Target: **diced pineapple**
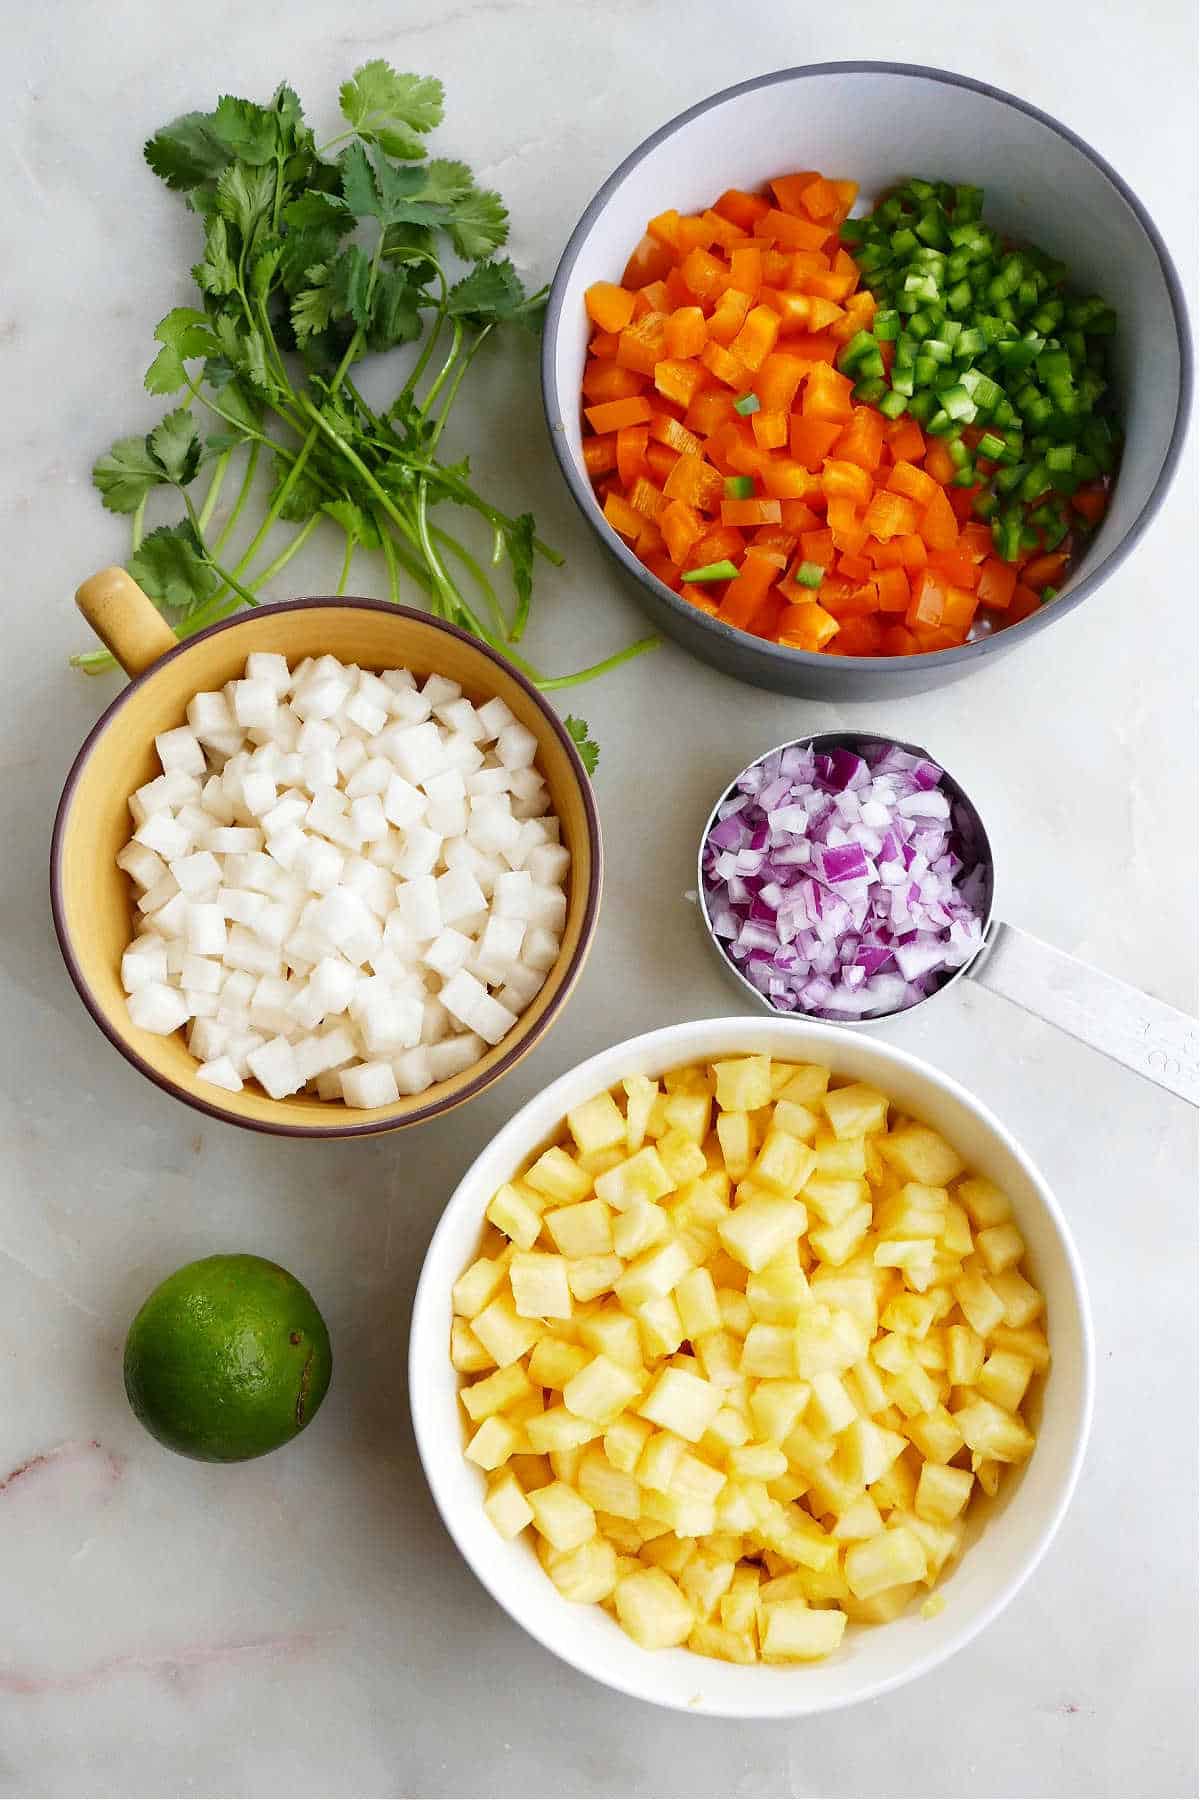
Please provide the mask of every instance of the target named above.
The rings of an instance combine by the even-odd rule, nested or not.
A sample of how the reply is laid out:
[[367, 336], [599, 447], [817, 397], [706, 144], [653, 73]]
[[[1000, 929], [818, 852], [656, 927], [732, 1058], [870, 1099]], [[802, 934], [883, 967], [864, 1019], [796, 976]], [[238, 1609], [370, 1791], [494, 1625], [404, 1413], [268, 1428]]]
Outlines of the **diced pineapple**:
[[753, 1272], [759, 1271], [780, 1251], [807, 1228], [806, 1208], [799, 1200], [763, 1197], [739, 1206], [718, 1224], [718, 1234], [725, 1248], [733, 1258]]
[[894, 1297], [883, 1310], [880, 1322], [885, 1329], [903, 1334], [913, 1339], [924, 1340], [933, 1322], [935, 1305], [928, 1294], [922, 1295], [903, 1293]]
[[668, 1490], [676, 1466], [685, 1449], [682, 1439], [667, 1431], [656, 1431], [647, 1441], [634, 1471], [642, 1486], [664, 1492]]
[[528, 1493], [526, 1497], [533, 1514], [535, 1527], [557, 1551], [570, 1551], [585, 1543], [594, 1536], [596, 1528], [594, 1510], [575, 1489], [560, 1480]]
[[967, 1325], [952, 1325], [947, 1328], [947, 1373], [952, 1384], [958, 1386], [970, 1386], [974, 1384], [983, 1365], [984, 1345], [982, 1338]]
[[812, 1391], [809, 1383], [793, 1379], [768, 1379], [757, 1382], [750, 1392], [749, 1406], [756, 1433], [761, 1440], [782, 1446], [794, 1425], [804, 1412]]
[[661, 1207], [647, 1200], [636, 1199], [623, 1211], [616, 1216], [613, 1226], [613, 1248], [622, 1258], [631, 1259], [670, 1236], [672, 1232], [672, 1217]]
[[938, 1133], [927, 1127], [911, 1122], [890, 1131], [879, 1143], [880, 1152], [886, 1162], [906, 1178], [937, 1187], [944, 1187], [963, 1172], [964, 1164], [957, 1152]]
[[895, 1511], [889, 1520], [889, 1527], [909, 1530], [920, 1542], [925, 1553], [927, 1567], [924, 1579], [927, 1586], [932, 1586], [948, 1562], [957, 1555], [962, 1547], [964, 1528], [960, 1520], [939, 1523], [911, 1512]]
[[749, 1378], [790, 1378], [795, 1374], [794, 1331], [789, 1327], [755, 1323], [747, 1334], [742, 1347], [740, 1359], [740, 1373]]
[[861, 1359], [867, 1347], [867, 1337], [857, 1320], [848, 1311], [815, 1306], [798, 1321], [794, 1333], [795, 1373], [807, 1380], [824, 1371], [840, 1373]]
[[711, 1097], [706, 1088], [696, 1093], [675, 1092], [665, 1103], [664, 1112], [669, 1130], [679, 1132], [697, 1146], [703, 1145], [709, 1133], [712, 1107]]
[[1010, 1351], [995, 1350], [984, 1364], [976, 1383], [979, 1392], [1007, 1412], [1015, 1413], [1020, 1406], [1033, 1373], [1033, 1362]]
[[729, 1472], [732, 1477], [769, 1481], [784, 1474], [788, 1468], [787, 1457], [776, 1444], [764, 1443], [748, 1443], [730, 1450], [727, 1461]]
[[573, 1549], [551, 1555], [546, 1560], [547, 1573], [565, 1599], [577, 1604], [598, 1603], [608, 1598], [614, 1591], [617, 1580], [617, 1557], [613, 1544], [598, 1534]]
[[612, 1212], [601, 1200], [593, 1199], [547, 1211], [543, 1216], [545, 1226], [560, 1253], [573, 1260], [611, 1254], [613, 1250]]
[[519, 1316], [527, 1318], [569, 1318], [572, 1314], [572, 1299], [568, 1279], [568, 1265], [564, 1257], [540, 1252], [520, 1251], [512, 1257], [508, 1272], [516, 1311]]
[[1006, 1325], [996, 1327], [990, 1340], [993, 1348], [1012, 1352], [1030, 1361], [1036, 1371], [1045, 1372], [1050, 1363], [1050, 1350], [1043, 1331], [1035, 1327], [1012, 1328]]
[[732, 1180], [741, 1180], [747, 1173], [754, 1158], [755, 1136], [749, 1115], [741, 1112], [721, 1112], [716, 1121], [716, 1132], [722, 1155], [724, 1170]]
[[976, 1231], [1004, 1223], [1011, 1217], [1011, 1203], [1001, 1189], [986, 1179], [973, 1177], [958, 1182], [953, 1196], [965, 1209]]
[[743, 1058], [717, 1062], [712, 1065], [712, 1072], [715, 1079], [717, 1104], [722, 1112], [749, 1112], [768, 1105], [773, 1098], [770, 1060], [765, 1056], [751, 1056]]
[[657, 1140], [657, 1154], [675, 1190], [707, 1173], [707, 1161], [700, 1144], [677, 1128], [671, 1127]]
[[961, 1408], [953, 1415], [967, 1445], [973, 1452], [999, 1462], [1014, 1463], [1024, 1461], [1033, 1450], [1035, 1440], [1023, 1421], [986, 1398], [980, 1397]]
[[643, 1362], [638, 1322], [610, 1301], [583, 1321], [580, 1326], [580, 1338], [581, 1344], [623, 1366], [640, 1370]]
[[1044, 1296], [1015, 1269], [1007, 1269], [991, 1277], [991, 1285], [1003, 1308], [1003, 1323], [1006, 1327], [1019, 1330], [1030, 1325], [1044, 1310]]
[[811, 1609], [804, 1600], [793, 1600], [763, 1606], [762, 1654], [766, 1660], [805, 1661], [819, 1660], [831, 1654], [841, 1643], [847, 1620], [845, 1612], [831, 1608]]
[[885, 1410], [889, 1402], [877, 1369], [868, 1359], [864, 1358], [849, 1369], [843, 1378], [858, 1410], [866, 1417], [871, 1417]]
[[693, 1266], [693, 1260], [687, 1246], [676, 1237], [643, 1253], [628, 1265], [614, 1289], [625, 1310], [635, 1311], [644, 1302], [668, 1296]]
[[[884, 1512], [898, 1508], [911, 1508], [915, 1495], [918, 1476], [907, 1454], [899, 1454], [887, 1469], [870, 1487], [871, 1496]], [[912, 1461], [916, 1461], [916, 1453], [912, 1451]]]
[[636, 1470], [640, 1458], [652, 1433], [651, 1424], [629, 1413], [624, 1413], [607, 1428], [603, 1439], [605, 1455], [614, 1469], [631, 1474]]
[[938, 1524], [945, 1524], [956, 1518], [966, 1507], [975, 1480], [971, 1471], [934, 1462], [925, 1462], [917, 1486], [913, 1509], [919, 1518]]
[[906, 1419], [910, 1421], [918, 1415], [933, 1413], [939, 1403], [938, 1390], [929, 1374], [915, 1360], [905, 1368], [887, 1376], [884, 1385], [891, 1402], [898, 1407]]
[[673, 1577], [679, 1577], [694, 1553], [695, 1545], [694, 1540], [678, 1538], [671, 1530], [669, 1526], [657, 1521], [650, 1521], [658, 1534], [645, 1544], [639, 1555], [644, 1566], [662, 1568]]
[[631, 1154], [637, 1151], [643, 1144], [650, 1112], [659, 1093], [657, 1082], [652, 1082], [643, 1076], [634, 1076], [624, 1080], [622, 1084], [626, 1097], [625, 1141], [627, 1149]]
[[1014, 1224], [1008, 1222], [980, 1230], [977, 1240], [977, 1248], [990, 1274], [994, 1275], [1017, 1265], [1024, 1258], [1026, 1247], [1021, 1234]]
[[963, 1438], [956, 1420], [943, 1405], [939, 1405], [932, 1410], [909, 1418], [906, 1433], [924, 1457], [927, 1466], [947, 1464], [963, 1447]]
[[830, 1535], [840, 1541], [854, 1541], [866, 1539], [884, 1530], [884, 1523], [875, 1500], [868, 1494], [864, 1493], [851, 1503], [837, 1518]]
[[525, 1451], [517, 1451], [510, 1459], [505, 1468], [512, 1473], [525, 1493], [532, 1488], [546, 1485], [552, 1478], [552, 1466], [547, 1456]]
[[521, 1432], [500, 1413], [486, 1418], [471, 1438], [465, 1450], [466, 1457], [488, 1472], [499, 1467], [522, 1445]]
[[883, 1130], [886, 1124], [889, 1103], [886, 1097], [865, 1083], [855, 1083], [824, 1093], [823, 1108], [837, 1138], [861, 1138]]
[[706, 1333], [720, 1330], [722, 1321], [713, 1280], [707, 1268], [698, 1266], [682, 1278], [674, 1290], [674, 1295], [686, 1336], [694, 1342]]
[[598, 1533], [611, 1543], [616, 1551], [626, 1555], [638, 1556], [646, 1540], [646, 1536], [639, 1521], [623, 1519], [598, 1509], [596, 1513]]
[[927, 1566], [925, 1548], [910, 1529], [889, 1526], [884, 1532], [851, 1546], [845, 1553], [845, 1578], [851, 1593], [858, 1599], [866, 1599], [898, 1584], [924, 1580]]
[[727, 1478], [721, 1470], [713, 1467], [691, 1452], [686, 1450], [678, 1459], [672, 1474], [668, 1492], [680, 1500], [693, 1500], [711, 1503], [715, 1501], [725, 1484]]
[[823, 1371], [813, 1376], [811, 1397], [806, 1418], [822, 1436], [832, 1436], [844, 1431], [851, 1423], [859, 1421], [859, 1414], [843, 1383], [835, 1373]]
[[510, 1238], [518, 1248], [528, 1251], [536, 1241], [541, 1229], [541, 1213], [517, 1183], [507, 1183], [497, 1190], [487, 1209], [486, 1217]]
[[[744, 1338], [755, 1321], [746, 1293], [731, 1285], [722, 1285], [718, 1282], [716, 1289], [718, 1304], [721, 1314], [723, 1329], [737, 1337]], [[748, 1286], [748, 1271], [728, 1258], [726, 1263], [731, 1266], [713, 1272], [716, 1283], [718, 1273], [729, 1274], [732, 1267]]]
[[808, 1241], [813, 1251], [823, 1264], [836, 1268], [844, 1264], [858, 1249], [865, 1239], [872, 1223], [872, 1208], [868, 1201], [847, 1214], [837, 1225], [829, 1225], [810, 1230]]
[[497, 1532], [506, 1539], [515, 1539], [532, 1521], [534, 1516], [517, 1479], [507, 1467], [490, 1485], [484, 1503], [484, 1510]]
[[925, 1237], [940, 1238], [945, 1228], [948, 1199], [948, 1191], [909, 1180], [899, 1191], [882, 1202], [877, 1209], [875, 1223], [879, 1236], [901, 1238]]
[[[809, 1281], [796, 1260], [790, 1260], [786, 1250], [748, 1278], [745, 1299], [755, 1319], [761, 1323], [783, 1325], [793, 1324], [810, 1299]], [[794, 1245], [788, 1247], [794, 1253]]]
[[812, 1213], [826, 1226], [837, 1226], [871, 1200], [866, 1180], [852, 1177], [833, 1177], [813, 1174], [805, 1184], [803, 1198]]
[[543, 1153], [525, 1173], [524, 1181], [533, 1190], [560, 1206], [579, 1202], [591, 1195], [593, 1183], [590, 1177], [566, 1151], [559, 1146], [554, 1146]]
[[574, 1376], [563, 1389], [563, 1401], [568, 1412], [606, 1427], [640, 1394], [645, 1381], [645, 1370], [633, 1370], [600, 1353]]
[[554, 1406], [528, 1422], [525, 1429], [531, 1448], [537, 1453], [551, 1454], [580, 1447], [601, 1435], [602, 1427], [598, 1424], [570, 1413], [565, 1406]]
[[686, 1647], [695, 1654], [737, 1664], [751, 1664], [757, 1662], [757, 1653], [753, 1637], [747, 1632], [735, 1633], [723, 1625], [707, 1620], [699, 1620], [694, 1626], [686, 1641]]
[[919, 1587], [918, 1582], [906, 1582], [885, 1589], [865, 1599], [857, 1599], [851, 1593], [843, 1603], [844, 1609], [850, 1618], [859, 1623], [877, 1625], [892, 1622], [905, 1611]]
[[997, 1287], [980, 1274], [970, 1272], [951, 1284], [955, 1299], [969, 1325], [980, 1337], [985, 1338], [1005, 1319], [1005, 1305], [998, 1292]]
[[943, 1245], [949, 1254], [962, 1258], [972, 1255], [974, 1245], [968, 1216], [964, 1208], [954, 1200], [949, 1200], [946, 1207], [946, 1220], [942, 1238]]
[[841, 1179], [846, 1178], [861, 1178], [866, 1174], [868, 1161], [867, 1140], [861, 1137], [838, 1138], [828, 1123], [818, 1122], [813, 1142], [816, 1159], [815, 1172], [818, 1177]]
[[480, 1342], [465, 1319], [457, 1316], [451, 1325], [451, 1360], [453, 1368], [464, 1374], [476, 1373], [495, 1366], [493, 1357]]
[[721, 1598], [718, 1607], [721, 1623], [726, 1629], [736, 1634], [752, 1634], [756, 1628], [757, 1606], [760, 1583], [759, 1569], [754, 1565], [740, 1562], [735, 1568], [728, 1588]]
[[774, 1503], [772, 1516], [760, 1522], [759, 1529], [765, 1543], [783, 1554], [792, 1562], [817, 1571], [829, 1568], [836, 1562], [839, 1547], [821, 1528], [808, 1513], [797, 1506]]
[[693, 1610], [676, 1584], [662, 1568], [651, 1568], [620, 1580], [614, 1590], [618, 1619], [625, 1630], [642, 1648], [651, 1650], [679, 1645], [689, 1636], [695, 1623]]
[[550, 1336], [545, 1336], [538, 1341], [530, 1355], [528, 1366], [529, 1379], [541, 1387], [561, 1391], [566, 1385], [591, 1359], [589, 1351], [581, 1347]]
[[973, 1453], [971, 1461], [974, 1475], [984, 1493], [990, 1497], [994, 1497], [999, 1488], [1002, 1471], [1002, 1465], [996, 1460]]
[[879, 1481], [898, 1453], [891, 1450], [891, 1435], [868, 1418], [857, 1417], [844, 1429], [838, 1444], [838, 1471], [854, 1486], [866, 1488]]
[[811, 1175], [816, 1163], [815, 1152], [799, 1138], [791, 1135], [775, 1122], [770, 1129], [752, 1166], [752, 1177], [764, 1187], [786, 1197], [797, 1195]]
[[815, 1109], [820, 1106], [830, 1080], [830, 1070], [816, 1064], [792, 1064], [776, 1062], [772, 1064], [772, 1087], [776, 1097]]
[[722, 1404], [722, 1391], [711, 1383], [680, 1370], [668, 1367], [664, 1369], [637, 1409], [641, 1416], [691, 1442], [698, 1442], [714, 1419]]
[[705, 1379], [715, 1386], [723, 1389], [735, 1385], [742, 1377], [741, 1342], [730, 1333], [719, 1329], [693, 1340]]
[[849, 1268], [841, 1270], [820, 1268], [813, 1271], [811, 1278], [812, 1297], [814, 1302], [848, 1311], [858, 1322], [865, 1332], [873, 1336], [878, 1329], [878, 1303], [873, 1280], [862, 1274], [851, 1273]]
[[619, 1470], [612, 1466], [602, 1448], [594, 1444], [584, 1449], [576, 1473], [576, 1485], [580, 1494], [596, 1511], [610, 1514], [618, 1518], [633, 1521], [641, 1515], [641, 1491], [637, 1481], [631, 1472]]
[[453, 1286], [452, 1297], [454, 1312], [469, 1320], [484, 1308], [501, 1287], [506, 1273], [507, 1259], [479, 1257], [463, 1274]]
[[599, 1197], [616, 1210], [622, 1211], [638, 1199], [653, 1202], [672, 1192], [674, 1185], [656, 1149], [647, 1145], [596, 1180], [596, 1191]]
[[659, 1093], [655, 1098], [651, 1106], [645, 1129], [646, 1135], [650, 1140], [657, 1140], [667, 1131], [668, 1127], [665, 1110], [668, 1096], [664, 1093]]
[[637, 1322], [641, 1344], [647, 1360], [672, 1355], [678, 1350], [685, 1336], [674, 1297], [670, 1294], [645, 1300], [632, 1310]]
[[620, 1145], [601, 1150], [586, 1152], [580, 1151], [576, 1158], [578, 1165], [592, 1180], [594, 1185], [595, 1179], [615, 1167], [625, 1159], [626, 1152], [623, 1140]]
[[877, 1243], [873, 1252], [873, 1259], [877, 1267], [884, 1268], [894, 1267], [903, 1271], [910, 1285], [916, 1287], [929, 1284], [933, 1277], [933, 1240], [929, 1238], [887, 1239]]
[[625, 1143], [626, 1122], [611, 1095], [605, 1092], [568, 1111], [567, 1124], [580, 1152], [586, 1153], [604, 1150]]
[[510, 1293], [501, 1293], [476, 1315], [471, 1325], [477, 1338], [500, 1368], [517, 1361], [528, 1351], [543, 1333], [541, 1322], [521, 1317], [517, 1314]]
[[570, 1291], [575, 1301], [584, 1304], [610, 1292], [624, 1271], [626, 1264], [617, 1255], [593, 1255], [569, 1261], [567, 1278]]
[[498, 1369], [495, 1373], [460, 1389], [460, 1398], [470, 1418], [477, 1423], [496, 1413], [507, 1411], [517, 1401], [523, 1399], [533, 1392], [533, 1384], [520, 1362]]
[[553, 1477], [571, 1487], [575, 1486], [579, 1467], [585, 1449], [584, 1445], [577, 1445], [564, 1449], [556, 1449], [551, 1452], [548, 1459]]
[[664, 1521], [677, 1537], [693, 1540], [708, 1536], [718, 1527], [714, 1502], [645, 1489], [643, 1501], [645, 1512]]

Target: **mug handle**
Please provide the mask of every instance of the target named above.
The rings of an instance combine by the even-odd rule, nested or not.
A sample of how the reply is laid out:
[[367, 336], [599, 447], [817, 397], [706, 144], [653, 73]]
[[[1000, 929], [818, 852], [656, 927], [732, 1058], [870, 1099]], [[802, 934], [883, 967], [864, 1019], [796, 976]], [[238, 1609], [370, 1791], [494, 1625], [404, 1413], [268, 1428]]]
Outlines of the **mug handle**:
[[985, 948], [966, 972], [973, 980], [1170, 1092], [1200, 1107], [1200, 1021], [1002, 921], [996, 921], [989, 931]]
[[102, 570], [85, 581], [76, 591], [75, 602], [86, 621], [131, 678], [138, 676], [178, 643], [175, 633], [147, 595], [123, 567], [113, 566]]

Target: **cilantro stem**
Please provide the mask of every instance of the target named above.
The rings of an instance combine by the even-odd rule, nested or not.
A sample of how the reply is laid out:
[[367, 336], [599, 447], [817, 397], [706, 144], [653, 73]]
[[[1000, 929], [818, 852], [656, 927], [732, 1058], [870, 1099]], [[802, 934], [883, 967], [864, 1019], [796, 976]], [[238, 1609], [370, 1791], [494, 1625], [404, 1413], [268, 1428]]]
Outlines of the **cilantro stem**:
[[214, 554], [218, 554], [230, 536], [244, 507], [252, 487], [261, 448], [262, 439], [256, 438], [251, 441], [241, 484], [233, 506], [212, 547]]
[[139, 549], [143, 539], [145, 515], [148, 495], [143, 495], [132, 516], [131, 531], [131, 546], [133, 553]]
[[471, 575], [482, 592], [499, 631], [505, 638], [510, 637], [510, 628], [501, 608], [494, 588], [485, 571], [471, 553], [455, 538], [436, 527], [431, 527], [431, 536], [450, 553], [458, 558]]
[[218, 501], [229, 465], [231, 454], [231, 450], [226, 450], [218, 456], [204, 501], [199, 514], [199, 527], [202, 532], [206, 531]]
[[[478, 512], [502, 533], [515, 527], [517, 521], [488, 503], [451, 469], [427, 462], [415, 455], [408, 459], [415, 471], [428, 476], [450, 491], [457, 500]], [[562, 554], [535, 536], [532, 540], [534, 549], [547, 561], [556, 566], [562, 566], [565, 560]]]
[[[277, 491], [263, 521], [251, 542], [235, 567], [235, 575], [239, 576], [245, 573], [279, 516], [299, 478], [317, 440], [317, 431], [315, 427], [310, 430], [287, 475]], [[302, 397], [301, 405], [309, 405]], [[231, 581], [230, 585], [236, 589], [235, 583]]]
[[458, 358], [462, 346], [463, 328], [460, 320], [455, 320], [452, 333], [451, 348], [423, 401], [418, 405], [418, 410], [422, 417], [427, 417], [440, 391]]
[[261, 570], [254, 573], [251, 578], [256, 588], [260, 587], [280, 572], [302, 547], [322, 521], [323, 515], [317, 512], [305, 523], [273, 561]]
[[180, 492], [188, 519], [197, 537], [201, 552], [219, 578], [238, 596], [247, 604], [253, 607], [258, 605], [256, 597], [240, 583], [235, 574], [228, 572], [212, 555], [206, 545], [197, 512], [187, 490], [181, 487]]
[[335, 592], [338, 597], [344, 596], [356, 546], [356, 540], [352, 532], [346, 532], [346, 547]]
[[[637, 641], [610, 657], [581, 671], [568, 675], [546, 679], [536, 678], [536, 685], [543, 691], [549, 692], [568, 688], [594, 679], [620, 666], [635, 657], [660, 646], [662, 640], [655, 635]], [[517, 661], [509, 652], [511, 660]]]
[[389, 590], [389, 598], [392, 604], [396, 605], [400, 604], [400, 595], [399, 572], [395, 548], [390, 533], [377, 512], [373, 514], [380, 539], [388, 574]]
[[[477, 351], [492, 329], [490, 324], [482, 329], [461, 361], [453, 379], [429, 440], [430, 449], [435, 448], [445, 426], [459, 388]], [[437, 382], [426, 400], [430, 402], [437, 390]]]

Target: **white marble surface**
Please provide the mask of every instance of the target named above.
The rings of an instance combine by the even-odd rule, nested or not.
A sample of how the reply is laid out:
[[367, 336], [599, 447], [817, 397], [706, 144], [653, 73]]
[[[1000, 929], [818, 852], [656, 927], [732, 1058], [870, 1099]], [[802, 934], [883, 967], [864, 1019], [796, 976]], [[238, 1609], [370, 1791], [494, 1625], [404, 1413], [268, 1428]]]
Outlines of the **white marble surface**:
[[[728, 81], [795, 61], [892, 54], [986, 76], [1057, 112], [1117, 164], [1164, 227], [1185, 274], [1194, 269], [1193, 8], [1183, 0], [1137, 9], [1059, 0], [1049, 44], [1045, 5], [804, 8], [776, 2], [361, 0], [354, 6], [55, 2], [8, 13], [0, 122], [6, 154], [0, 332], [5, 421], [0, 489], [6, 556], [2, 793], [3, 1158], [0, 1171], [0, 1493], [0, 1792], [6, 1795], [1171, 1795], [1195, 1792], [1195, 1147], [1188, 1109], [969, 985], [895, 1028], [895, 1039], [955, 1072], [1000, 1112], [1047, 1171], [1073, 1220], [1092, 1285], [1100, 1357], [1096, 1432], [1077, 1502], [1035, 1582], [976, 1644], [941, 1672], [860, 1711], [792, 1726], [691, 1721], [631, 1704], [559, 1666], [502, 1615], [455, 1557], [415, 1465], [403, 1377], [407, 1314], [423, 1249], [446, 1194], [495, 1126], [552, 1074], [619, 1035], [731, 1006], [686, 905], [696, 833], [722, 778], [788, 732], [867, 722], [928, 743], [986, 804], [1013, 918], [1183, 1007], [1194, 1004], [1195, 461], [1134, 559], [1049, 638], [944, 693], [871, 709], [796, 704], [734, 685], [669, 649], [587, 693], [586, 711], [605, 751], [597, 782], [610, 859], [603, 919], [591, 964], [563, 1022], [508, 1082], [447, 1123], [369, 1145], [301, 1148], [210, 1125], [150, 1088], [97, 1035], [67, 982], [49, 926], [45, 871], [50, 818], [70, 758], [117, 683], [87, 683], [64, 666], [82, 638], [69, 598], [84, 573], [123, 554], [124, 534], [89, 490], [89, 462], [111, 437], [156, 417], [139, 390], [154, 321], [184, 294], [194, 224], [141, 167], [140, 142], [157, 124], [230, 88], [262, 97], [286, 74], [325, 123], [341, 77], [373, 54], [447, 79], [451, 122], [440, 141], [504, 189], [515, 218], [514, 256], [544, 278], [579, 211], [614, 162], [670, 114]], [[333, 1331], [337, 1370], [325, 1410], [299, 1445], [252, 1465], [214, 1470], [163, 1454], [129, 1415], [119, 1379], [124, 1327], [151, 1284], [189, 1257], [239, 1247], [275, 1256], [311, 1284]], [[548, 665], [602, 654], [638, 628], [638, 615], [562, 490], [542, 432], [532, 357], [483, 370], [459, 428], [480, 473], [569, 553], [565, 573], [542, 584], [533, 643]], [[280, 593], [329, 590], [336, 546], [314, 542]]]

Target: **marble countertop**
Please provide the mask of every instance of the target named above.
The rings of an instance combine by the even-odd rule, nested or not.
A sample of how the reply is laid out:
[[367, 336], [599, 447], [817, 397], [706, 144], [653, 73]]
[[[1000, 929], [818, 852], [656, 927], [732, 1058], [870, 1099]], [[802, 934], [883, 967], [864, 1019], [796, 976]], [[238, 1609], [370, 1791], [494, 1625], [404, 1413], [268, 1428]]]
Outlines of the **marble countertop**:
[[[513, 256], [540, 280], [600, 179], [653, 127], [715, 87], [784, 64], [889, 53], [985, 76], [1060, 115], [1118, 167], [1163, 226], [1186, 278], [1195, 267], [1194, 218], [1180, 174], [1193, 154], [1191, 9], [1175, 0], [1140, 16], [1059, 0], [1052, 49], [1038, 0], [985, 9], [933, 0], [904, 17], [875, 0], [829, 15], [769, 1], [361, 0], [353, 7], [63, 1], [10, 12], [0, 123], [6, 154], [0, 342], [6, 420], [0, 494], [8, 566], [0, 750], [3, 1089], [0, 1236], [0, 1785], [2, 1795], [1172, 1795], [1195, 1791], [1195, 1145], [1189, 1109], [970, 984], [894, 1027], [894, 1038], [983, 1094], [1045, 1170], [1071, 1217], [1092, 1287], [1099, 1358], [1095, 1435], [1076, 1502], [1035, 1580], [973, 1646], [932, 1676], [857, 1711], [805, 1722], [744, 1726], [661, 1714], [588, 1683], [524, 1636], [477, 1585], [440, 1527], [415, 1458], [404, 1389], [407, 1318], [422, 1254], [445, 1197], [499, 1123], [557, 1072], [610, 1041], [670, 1020], [734, 1010], [688, 908], [696, 833], [723, 778], [787, 734], [869, 722], [928, 744], [986, 804], [1012, 918], [1183, 1008], [1194, 1006], [1195, 439], [1172, 495], [1133, 560], [1049, 637], [944, 692], [874, 708], [797, 703], [735, 685], [668, 648], [588, 691], [585, 710], [604, 749], [596, 786], [607, 831], [608, 881], [598, 941], [575, 999], [550, 1037], [506, 1082], [448, 1121], [372, 1144], [296, 1146], [208, 1123], [151, 1088], [102, 1041], [70, 988], [49, 926], [45, 871], [51, 816], [70, 759], [117, 684], [66, 669], [84, 635], [69, 600], [83, 574], [124, 554], [123, 524], [100, 511], [87, 471], [101, 447], [158, 416], [140, 389], [154, 323], [184, 292], [195, 224], [143, 169], [139, 145], [158, 124], [229, 89], [263, 97], [286, 75], [321, 122], [333, 120], [337, 82], [372, 55], [445, 78], [450, 116], [440, 142], [504, 191], [516, 222]], [[334, 1335], [337, 1372], [328, 1402], [301, 1444], [257, 1463], [214, 1469], [164, 1454], [130, 1416], [119, 1376], [124, 1328], [148, 1289], [181, 1262], [224, 1248], [274, 1256], [311, 1285]], [[548, 666], [599, 657], [637, 631], [641, 618], [565, 494], [544, 437], [532, 358], [483, 368], [458, 427], [481, 480], [518, 509], [531, 498], [567, 569], [542, 585], [533, 644]], [[278, 596], [331, 589], [337, 546], [318, 535], [281, 581]]]

